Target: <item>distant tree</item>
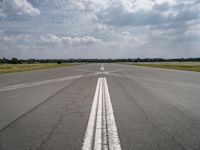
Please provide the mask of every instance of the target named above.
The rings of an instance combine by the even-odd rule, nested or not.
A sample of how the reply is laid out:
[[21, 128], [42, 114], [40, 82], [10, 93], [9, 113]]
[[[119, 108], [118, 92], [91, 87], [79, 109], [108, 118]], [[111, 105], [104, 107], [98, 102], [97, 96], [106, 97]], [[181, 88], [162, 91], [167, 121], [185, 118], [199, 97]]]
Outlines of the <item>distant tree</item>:
[[9, 60], [5, 58], [3, 58], [3, 62], [6, 63], [10, 63], [10, 60]]
[[33, 59], [28, 59], [27, 62], [28, 64], [32, 64], [36, 61]]
[[18, 64], [19, 62], [17, 58], [12, 58], [11, 60], [11, 64]]
[[14, 58], [10, 59], [3, 58], [3, 60], [1, 57], [0, 62], [0, 63], [11, 64], [15, 64], [26, 63], [30, 64], [35, 63], [59, 63], [57, 64], [66, 63], [82, 62], [85, 63], [102, 63], [119, 62], [152, 62], [166, 62], [181, 61], [179, 62], [186, 61], [200, 61], [200, 58], [175, 58], [171, 59], [155, 58], [137, 58], [119, 59], [72, 59], [74, 58], [66, 59], [28, 59], [26, 60]]
[[20, 59], [19, 61], [18, 59], [18, 64], [22, 64], [23, 62], [24, 61]]
[[62, 60], [57, 60], [57, 64], [61, 64], [62, 62]]
[[3, 59], [0, 58], [0, 64], [4, 63]]

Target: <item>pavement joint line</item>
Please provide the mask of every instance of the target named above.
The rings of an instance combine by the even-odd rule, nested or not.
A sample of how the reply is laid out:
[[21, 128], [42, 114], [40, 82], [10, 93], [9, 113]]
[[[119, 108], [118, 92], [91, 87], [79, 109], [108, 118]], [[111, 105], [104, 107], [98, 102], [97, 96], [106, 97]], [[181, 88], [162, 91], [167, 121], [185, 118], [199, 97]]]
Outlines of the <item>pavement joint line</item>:
[[116, 124], [114, 115], [111, 101], [107, 83], [106, 78], [98, 78], [94, 97], [91, 109], [87, 126], [83, 142], [82, 149], [83, 150], [111, 150], [122, 150], [121, 146]]
[[[70, 80], [76, 79], [80, 78], [85, 77], [84, 75], [76, 75], [78, 76], [73, 76], [61, 78], [59, 78], [47, 80], [34, 82], [21, 84], [13, 85], [4, 87], [0, 87], [0, 92], [8, 91], [18, 89], [29, 87], [35, 86], [44, 85], [52, 83], [65, 81]], [[100, 74], [98, 71], [97, 73], [93, 73], [86, 75], [87, 76], [91, 76]]]

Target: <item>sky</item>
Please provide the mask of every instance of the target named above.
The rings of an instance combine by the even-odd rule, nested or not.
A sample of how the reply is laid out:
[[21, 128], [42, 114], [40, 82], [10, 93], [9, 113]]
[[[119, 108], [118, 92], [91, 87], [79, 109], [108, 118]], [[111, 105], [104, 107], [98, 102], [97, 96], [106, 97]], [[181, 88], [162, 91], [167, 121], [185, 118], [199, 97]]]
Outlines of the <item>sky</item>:
[[139, 57], [144, 58], [177, 58], [200, 57], [200, 0], [0, 0], [0, 58], [10, 58], [15, 57], [23, 59], [33, 58], [42, 59], [49, 58], [49, 59], [85, 58], [135, 58]]

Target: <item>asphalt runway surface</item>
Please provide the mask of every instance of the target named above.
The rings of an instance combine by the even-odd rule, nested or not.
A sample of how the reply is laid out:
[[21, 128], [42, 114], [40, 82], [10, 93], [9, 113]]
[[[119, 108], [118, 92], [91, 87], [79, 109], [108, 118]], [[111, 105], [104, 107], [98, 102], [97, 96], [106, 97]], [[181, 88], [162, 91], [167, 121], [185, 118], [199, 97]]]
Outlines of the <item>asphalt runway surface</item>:
[[200, 73], [195, 72], [153, 68], [116, 64], [86, 64], [77, 66], [58, 68], [7, 74], [0, 75], [0, 150], [93, 150], [163, 150], [200, 150]]

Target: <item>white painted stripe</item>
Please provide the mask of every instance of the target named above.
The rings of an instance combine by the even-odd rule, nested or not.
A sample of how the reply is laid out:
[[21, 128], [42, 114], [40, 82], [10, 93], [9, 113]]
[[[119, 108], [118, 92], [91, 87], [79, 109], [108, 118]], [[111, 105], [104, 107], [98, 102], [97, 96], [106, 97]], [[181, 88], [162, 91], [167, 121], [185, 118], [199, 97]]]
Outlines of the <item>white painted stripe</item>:
[[27, 84], [16, 84], [18, 85], [14, 85], [8, 86], [8, 88], [19, 87], [26, 85]]
[[98, 106], [97, 115], [96, 126], [95, 139], [94, 146], [94, 150], [101, 150], [102, 148], [102, 97], [103, 99], [102, 95], [103, 97], [102, 92], [103, 91], [102, 84], [102, 78], [99, 79], [101, 79], [99, 93]]
[[102, 63], [101, 66], [100, 70], [103, 71], [104, 71], [104, 67]]
[[84, 140], [82, 148], [82, 150], [90, 150], [92, 149], [93, 141], [94, 130], [96, 117], [97, 104], [98, 100], [99, 93], [100, 83], [101, 79], [99, 77], [97, 84], [95, 93], [93, 103], [91, 109], [89, 118], [87, 128], [85, 134]]
[[110, 98], [109, 90], [108, 89], [108, 85], [106, 80], [104, 77], [105, 88], [106, 105], [107, 113], [107, 119], [108, 133], [109, 149], [110, 150], [121, 150], [121, 147], [119, 138], [116, 124], [114, 115], [112, 106]]
[[[75, 76], [61, 78], [53, 79], [41, 81], [34, 82], [21, 84], [8, 86], [4, 87], [0, 87], [0, 92], [2, 92], [12, 90], [24, 88], [29, 87], [35, 86], [44, 85], [52, 83], [65, 81], [70, 80], [77, 79], [83, 77], [84, 77], [84, 75], [79, 75]], [[101, 73], [98, 72], [96, 73], [92, 73], [85, 76], [90, 76], [96, 75]]]
[[76, 79], [76, 78], [80, 78], [83, 76], [81, 75], [77, 76], [71, 77], [62, 78], [47, 80], [35, 82], [28, 83], [16, 85], [9, 86], [0, 88], [0, 92], [12, 90], [23, 88], [35, 86], [48, 84], [58, 82], [69, 80]]
[[87, 127], [86, 131], [82, 148], [82, 150], [110, 150], [121, 150], [121, 147], [116, 125], [112, 106], [111, 102], [107, 83], [106, 78], [99, 78], [97, 84], [94, 98]]
[[108, 141], [107, 136], [108, 138], [107, 129], [107, 118], [106, 120], [107, 117], [106, 110], [105, 95], [105, 82], [103, 82], [103, 92], [102, 90], [103, 98], [103, 103], [102, 101], [103, 109], [102, 107], [103, 115], [102, 119], [103, 117], [102, 122], [103, 120], [102, 124], [103, 136], [102, 147], [103, 145], [102, 149], [104, 150], [108, 150]]

